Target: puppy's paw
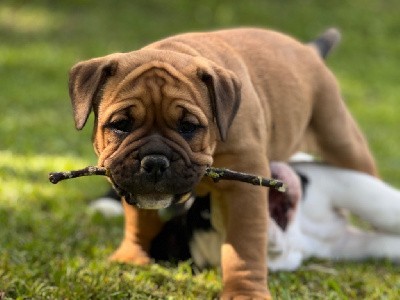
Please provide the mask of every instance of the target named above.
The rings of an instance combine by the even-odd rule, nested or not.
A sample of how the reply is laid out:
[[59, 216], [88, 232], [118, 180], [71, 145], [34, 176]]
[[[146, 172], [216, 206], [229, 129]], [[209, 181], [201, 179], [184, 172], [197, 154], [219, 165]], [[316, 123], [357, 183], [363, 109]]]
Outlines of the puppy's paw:
[[146, 252], [142, 248], [140, 245], [127, 241], [123, 241], [119, 248], [109, 257], [109, 260], [113, 262], [124, 263], [138, 265], [145, 265], [150, 264], [151, 260]]

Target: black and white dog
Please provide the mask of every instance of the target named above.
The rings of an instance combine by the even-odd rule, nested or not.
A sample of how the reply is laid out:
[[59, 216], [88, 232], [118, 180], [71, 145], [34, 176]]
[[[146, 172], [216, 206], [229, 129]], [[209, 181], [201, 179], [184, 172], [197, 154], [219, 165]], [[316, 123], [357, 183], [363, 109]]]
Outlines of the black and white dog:
[[[288, 192], [284, 194], [270, 190], [269, 212], [271, 216], [268, 231], [269, 246], [267, 256], [269, 270], [296, 270], [304, 260], [313, 257], [336, 260], [360, 260], [368, 258], [385, 258], [395, 261], [400, 261], [400, 191], [392, 187], [378, 179], [362, 173], [333, 167], [313, 161], [308, 157], [298, 156], [289, 164], [277, 162], [270, 163], [273, 177], [283, 180], [288, 186]], [[210, 200], [208, 196], [195, 198], [181, 206], [160, 210], [160, 214], [166, 221], [164, 228], [154, 241], [151, 250], [152, 257], [157, 260], [185, 260], [191, 258], [198, 267], [215, 266], [219, 265], [221, 236], [212, 224]], [[114, 205], [110, 206], [108, 200], [101, 199], [93, 203], [92, 207], [106, 214], [118, 213], [121, 204], [113, 200]], [[349, 216], [349, 212], [372, 226], [373, 230], [363, 230], [352, 225]]]

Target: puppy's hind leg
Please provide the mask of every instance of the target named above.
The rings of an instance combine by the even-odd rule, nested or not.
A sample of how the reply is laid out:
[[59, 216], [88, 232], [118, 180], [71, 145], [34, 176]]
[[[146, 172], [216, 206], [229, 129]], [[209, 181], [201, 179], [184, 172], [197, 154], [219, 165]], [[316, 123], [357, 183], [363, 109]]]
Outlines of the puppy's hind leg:
[[400, 236], [390, 235], [379, 233], [366, 231], [362, 231], [356, 228], [350, 226], [341, 234], [340, 238], [331, 245], [330, 257], [324, 257], [327, 258], [342, 260], [361, 260], [369, 258], [373, 258], [382, 259], [386, 258], [398, 263], [400, 262]]
[[352, 169], [370, 174], [376, 176], [377, 174], [375, 163], [370, 151], [366, 140], [344, 103], [342, 99], [338, 85], [333, 75], [325, 66], [321, 66], [320, 72], [318, 72], [319, 78], [317, 82], [313, 107], [313, 113], [310, 122], [311, 131], [314, 133], [323, 159], [330, 164], [340, 167]]
[[354, 214], [366, 221], [380, 231], [395, 234], [400, 234], [400, 191], [383, 182], [381, 180], [363, 173], [339, 169], [332, 169], [330, 173], [332, 181], [332, 185], [336, 185], [336, 191], [332, 196], [332, 206], [338, 208], [338, 207], [347, 209]]

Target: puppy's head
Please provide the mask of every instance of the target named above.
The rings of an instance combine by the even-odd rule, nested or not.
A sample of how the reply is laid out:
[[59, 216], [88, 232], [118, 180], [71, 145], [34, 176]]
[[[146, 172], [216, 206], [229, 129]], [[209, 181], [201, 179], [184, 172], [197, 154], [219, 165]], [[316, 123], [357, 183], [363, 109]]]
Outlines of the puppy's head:
[[189, 198], [190, 193], [202, 177], [206, 167], [212, 165], [212, 155], [215, 148], [217, 139], [226, 140], [229, 129], [240, 103], [240, 83], [233, 73], [205, 59], [161, 50], [141, 50], [135, 52], [111, 55], [78, 63], [70, 71], [69, 89], [77, 129], [82, 129], [91, 111], [95, 113], [95, 123], [93, 135], [93, 144], [99, 159], [99, 165], [109, 168], [112, 182], [130, 204], [136, 203], [139, 207], [158, 209]]
[[287, 186], [287, 191], [284, 193], [278, 191], [274, 189], [269, 189], [269, 211], [270, 215], [280, 228], [285, 231], [295, 218], [296, 210], [297, 212], [299, 202], [302, 197], [302, 189], [300, 177], [295, 172], [288, 164], [281, 162], [271, 162], [270, 166], [272, 177], [283, 181]]

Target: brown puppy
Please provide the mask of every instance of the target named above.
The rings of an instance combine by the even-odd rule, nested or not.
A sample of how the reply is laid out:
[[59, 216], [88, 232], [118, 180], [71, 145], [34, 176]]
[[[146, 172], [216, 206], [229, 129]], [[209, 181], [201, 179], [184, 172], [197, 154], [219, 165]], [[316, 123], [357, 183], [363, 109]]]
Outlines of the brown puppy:
[[171, 37], [130, 53], [118, 53], [78, 63], [70, 71], [70, 92], [77, 129], [83, 128], [91, 110], [95, 112], [94, 147], [99, 157], [98, 165], [110, 168], [114, 186], [125, 196], [125, 237], [120, 247], [112, 256], [113, 260], [138, 264], [149, 263], [148, 251], [150, 242], [162, 226], [156, 210], [140, 210], [128, 203], [144, 208], [160, 208], [179, 201], [184, 201], [194, 188], [199, 192], [211, 191], [213, 196], [213, 221], [225, 237], [222, 250], [223, 298], [269, 298], [266, 282], [267, 272], [265, 265], [267, 193], [265, 188], [234, 182], [213, 183], [202, 176], [206, 167], [212, 165], [269, 177], [269, 160], [285, 161], [302, 146], [306, 133], [316, 143], [323, 159], [334, 165], [376, 174], [374, 162], [364, 138], [342, 101], [336, 80], [313, 47], [301, 43], [288, 36], [272, 31], [257, 29], [238, 29], [205, 33], [191, 33]]

